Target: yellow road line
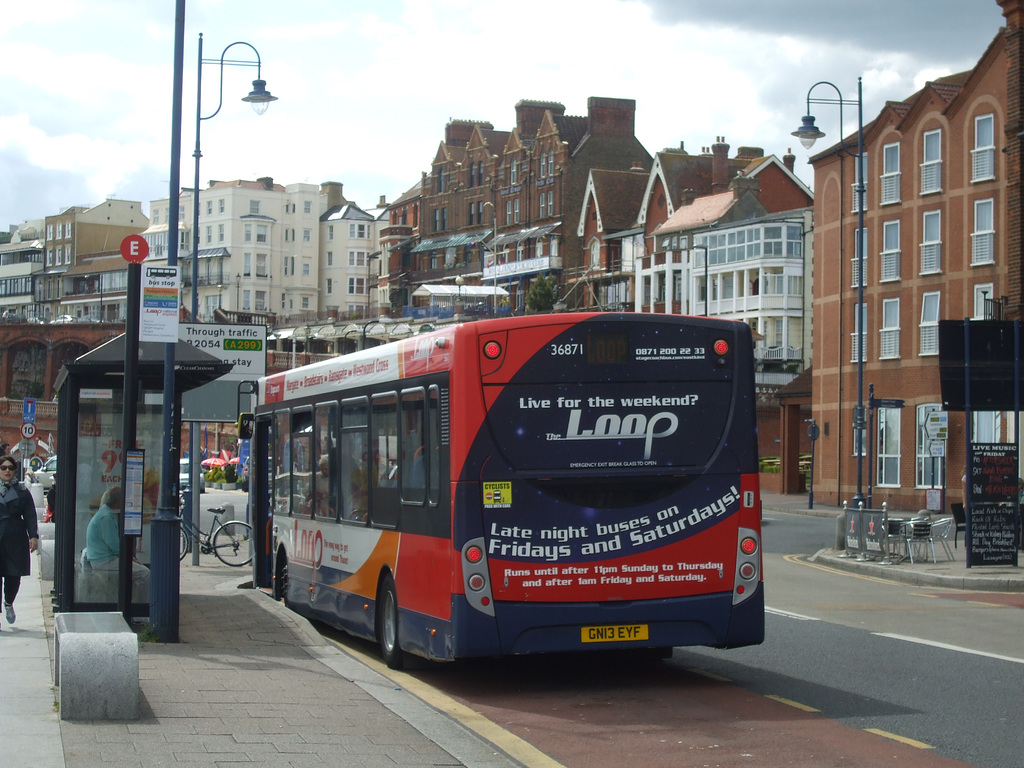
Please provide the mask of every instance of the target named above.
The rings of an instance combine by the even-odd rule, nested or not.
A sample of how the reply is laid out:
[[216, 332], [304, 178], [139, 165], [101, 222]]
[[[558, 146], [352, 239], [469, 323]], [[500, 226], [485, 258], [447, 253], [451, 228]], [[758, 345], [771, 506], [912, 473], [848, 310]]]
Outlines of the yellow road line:
[[913, 739], [895, 734], [881, 729], [871, 728], [865, 729], [865, 731], [914, 747], [921, 749], [934, 749], [933, 746]]
[[528, 768], [564, 768], [566, 767], [527, 742], [488, 719], [483, 715], [451, 698], [435, 688], [404, 672], [390, 669], [377, 658], [360, 652], [328, 637], [343, 652], [358, 659], [372, 670], [394, 682], [399, 687], [417, 697], [438, 711], [444, 713]]
[[687, 668], [687, 671], [694, 674], [708, 678], [715, 681], [728, 683], [733, 681], [731, 679], [712, 673], [708, 671], [696, 668]]
[[892, 586], [906, 587], [907, 585], [900, 582], [851, 572], [840, 569], [834, 568], [816, 563], [812, 563], [802, 559], [803, 555], [784, 555], [783, 559], [788, 562], [802, 565], [831, 573], [840, 574], [867, 581]]
[[808, 713], [815, 713], [820, 712], [820, 710], [798, 702], [775, 695], [768, 695], [765, 697]]

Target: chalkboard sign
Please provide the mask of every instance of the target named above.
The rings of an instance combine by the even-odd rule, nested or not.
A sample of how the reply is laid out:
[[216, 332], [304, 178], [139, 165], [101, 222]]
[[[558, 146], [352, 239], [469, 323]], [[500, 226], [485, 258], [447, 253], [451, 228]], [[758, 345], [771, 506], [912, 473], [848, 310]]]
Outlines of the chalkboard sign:
[[971, 443], [971, 469], [969, 491], [972, 502], [979, 503], [1014, 502], [1017, 497], [1017, 446], [1012, 444]]
[[1016, 505], [1010, 504], [973, 504], [970, 509], [968, 520], [969, 539], [968, 543], [969, 565], [1018, 565], [1016, 542], [1017, 519], [1018, 513]]

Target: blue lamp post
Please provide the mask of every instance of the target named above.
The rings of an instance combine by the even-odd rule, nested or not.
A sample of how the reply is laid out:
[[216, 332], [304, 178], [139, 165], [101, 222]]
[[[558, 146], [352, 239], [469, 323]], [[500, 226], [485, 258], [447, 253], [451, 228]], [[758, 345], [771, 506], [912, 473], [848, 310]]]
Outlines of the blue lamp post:
[[[840, 144], [843, 150], [856, 161], [856, 177], [854, 189], [857, 198], [858, 228], [854, 240], [858, 267], [856, 321], [857, 340], [856, 344], [857, 360], [857, 401], [853, 418], [854, 440], [856, 455], [856, 494], [853, 498], [854, 508], [865, 504], [863, 489], [863, 462], [866, 421], [863, 392], [864, 362], [866, 355], [866, 313], [864, 309], [865, 259], [866, 246], [864, 233], [865, 177], [863, 139], [863, 112], [862, 79], [857, 77], [857, 100], [846, 100], [837, 86], [827, 81], [820, 81], [811, 86], [807, 95], [807, 113], [802, 119], [801, 127], [792, 133], [806, 149], [810, 149], [818, 138], [826, 135], [815, 126], [815, 119], [810, 113], [810, 104], [823, 104], [838, 105], [840, 112]], [[856, 154], [851, 150], [842, 134], [843, 120], [843, 106], [857, 106], [858, 123], [858, 137]], [[822, 84], [835, 90], [836, 98], [812, 98], [812, 91]]]

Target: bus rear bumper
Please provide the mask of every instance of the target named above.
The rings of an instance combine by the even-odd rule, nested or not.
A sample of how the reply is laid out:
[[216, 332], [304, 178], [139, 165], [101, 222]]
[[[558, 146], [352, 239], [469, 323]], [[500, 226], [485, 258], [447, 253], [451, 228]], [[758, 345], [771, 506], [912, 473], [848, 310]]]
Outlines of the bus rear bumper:
[[[664, 648], [682, 646], [737, 647], [762, 643], [764, 638], [764, 608], [763, 585], [759, 584], [755, 592], [740, 604], [733, 606], [731, 593], [659, 600], [598, 604], [496, 603], [496, 618], [484, 616], [470, 607], [460, 595], [454, 601], [454, 626], [469, 627], [469, 632], [461, 632], [453, 647], [454, 657], [619, 649], [624, 648]], [[635, 636], [641, 639], [618, 639]]]

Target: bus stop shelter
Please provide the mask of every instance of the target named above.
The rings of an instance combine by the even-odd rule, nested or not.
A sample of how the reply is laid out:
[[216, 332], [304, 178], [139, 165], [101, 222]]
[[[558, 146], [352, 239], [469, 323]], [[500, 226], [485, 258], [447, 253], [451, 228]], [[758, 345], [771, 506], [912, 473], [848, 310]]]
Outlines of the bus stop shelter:
[[[130, 537], [130, 548], [123, 546], [117, 563], [98, 569], [84, 557], [89, 525], [109, 489], [123, 485], [125, 447], [122, 443], [124, 404], [125, 335], [120, 336], [63, 366], [56, 381], [60, 443], [60, 468], [56, 476], [54, 579], [54, 611], [117, 611], [119, 580], [128, 578], [129, 565], [134, 575], [131, 604], [131, 616], [149, 615], [148, 573], [150, 537], [149, 525], [158, 505], [164, 446], [180, 455], [181, 393], [210, 382], [230, 370], [232, 366], [182, 341], [175, 347], [174, 427], [168, 442], [163, 433], [163, 380], [165, 343], [139, 342], [136, 446], [144, 452], [142, 535]], [[119, 534], [124, 537], [124, 514], [118, 515]], [[126, 550], [132, 553], [132, 563], [123, 562]]]

